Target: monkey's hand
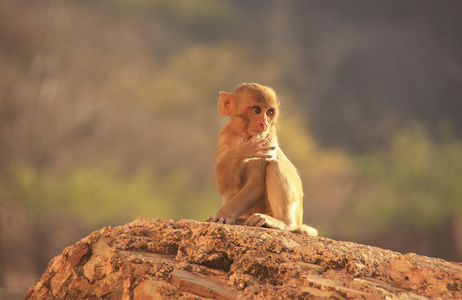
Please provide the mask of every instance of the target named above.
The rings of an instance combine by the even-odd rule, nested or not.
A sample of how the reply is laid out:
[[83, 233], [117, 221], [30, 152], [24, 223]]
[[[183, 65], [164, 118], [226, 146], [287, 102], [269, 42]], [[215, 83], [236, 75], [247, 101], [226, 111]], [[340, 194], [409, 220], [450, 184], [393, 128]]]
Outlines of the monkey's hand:
[[232, 151], [238, 154], [242, 160], [261, 159], [275, 159], [276, 155], [277, 147], [278, 146], [273, 144], [271, 139], [263, 137], [260, 135], [256, 135], [248, 140], [244, 138], [241, 144], [237, 145]]
[[212, 217], [210, 217], [205, 221], [210, 222], [212, 222], [226, 224], [234, 225], [235, 223], [235, 221], [230, 218], [220, 216], [216, 215]]
[[276, 160], [277, 159], [277, 155], [278, 147], [277, 141], [275, 141], [270, 138], [266, 138], [265, 141], [264, 145], [263, 143], [262, 146], [264, 148], [268, 148], [272, 149], [268, 151], [268, 155], [272, 156], [269, 158], [265, 158], [266, 161]]

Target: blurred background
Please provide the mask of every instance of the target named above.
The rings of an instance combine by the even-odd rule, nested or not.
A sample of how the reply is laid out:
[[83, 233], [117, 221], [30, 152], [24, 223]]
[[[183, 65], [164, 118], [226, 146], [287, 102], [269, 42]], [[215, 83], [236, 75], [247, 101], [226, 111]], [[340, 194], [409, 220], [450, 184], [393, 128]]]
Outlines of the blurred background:
[[0, 5], [0, 287], [25, 291], [40, 278], [50, 259], [94, 230], [126, 223], [138, 216], [204, 220], [216, 212], [222, 202], [214, 184], [213, 169], [217, 133], [227, 120], [217, 112], [218, 91], [232, 91], [240, 82], [256, 82], [274, 87], [282, 103], [280, 138], [282, 148], [300, 171], [305, 189], [305, 222], [319, 229], [321, 236], [370, 244], [406, 253], [410, 252], [457, 261], [462, 261], [462, 35], [461, 1], [269, 1], [194, 0], [184, 1], [138, 0], [1, 0]]

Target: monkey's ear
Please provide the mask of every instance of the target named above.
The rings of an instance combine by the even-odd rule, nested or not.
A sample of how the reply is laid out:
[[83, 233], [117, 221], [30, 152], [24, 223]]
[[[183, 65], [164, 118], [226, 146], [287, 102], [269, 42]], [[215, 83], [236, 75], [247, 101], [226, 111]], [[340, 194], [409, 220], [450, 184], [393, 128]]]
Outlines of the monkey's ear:
[[220, 113], [226, 116], [230, 115], [234, 112], [235, 104], [235, 99], [233, 94], [231, 93], [224, 92], [220, 92], [219, 106], [218, 109]]

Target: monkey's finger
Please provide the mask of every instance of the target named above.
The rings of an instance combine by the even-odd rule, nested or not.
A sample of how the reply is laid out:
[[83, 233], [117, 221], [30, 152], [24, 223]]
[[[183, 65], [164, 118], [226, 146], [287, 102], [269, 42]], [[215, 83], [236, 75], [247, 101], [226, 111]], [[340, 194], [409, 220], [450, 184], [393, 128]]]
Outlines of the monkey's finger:
[[276, 150], [278, 148], [275, 146], [269, 146], [267, 147], [262, 147], [258, 150], [262, 151], [266, 151], [268, 152]]
[[258, 215], [254, 214], [250, 216], [244, 223], [244, 225], [250, 226], [254, 226], [255, 223], [258, 219]]
[[259, 134], [257, 134], [253, 136], [248, 140], [254, 142], [259, 140], [261, 137], [260, 138]]
[[275, 158], [276, 154], [275, 149], [275, 147], [265, 147], [265, 148], [258, 149], [260, 150], [254, 155], [254, 158], [265, 158], [263, 159], [271, 158]]
[[275, 156], [276, 154], [276, 149], [273, 147], [263, 147], [265, 148], [261, 148], [255, 149], [255, 151], [253, 157], [256, 158], [271, 158]]
[[272, 139], [268, 137], [269, 138], [266, 138], [262, 139], [262, 145], [271, 145], [272, 141]]
[[245, 225], [253, 226], [257, 227], [261, 227], [267, 224], [267, 219], [265, 215], [259, 213], [255, 213], [247, 219], [245, 223]]
[[253, 216], [250, 216], [249, 218], [245, 220], [244, 225], [249, 226], [253, 226], [251, 224], [251, 220]]
[[253, 158], [258, 159], [269, 159], [273, 158], [273, 155], [269, 154], [266, 154], [260, 152], [256, 153], [254, 156], [253, 154]]
[[264, 138], [260, 138], [258, 139], [253, 141], [253, 143], [257, 144], [258, 147], [263, 147], [263, 145], [266, 145], [270, 143], [268, 140], [269, 139]]
[[255, 142], [261, 143], [265, 140], [267, 140], [264, 137], [265, 133], [264, 132], [260, 132], [262, 133], [259, 133], [254, 136], [250, 139], [250, 141]]
[[254, 226], [259, 227], [261, 227], [265, 225], [266, 223], [266, 219], [264, 217], [260, 217], [262, 218], [260, 219], [256, 222]]
[[213, 217], [210, 217], [206, 220], [209, 222], [217, 222], [218, 220], [219, 219], [215, 216], [211, 216]]
[[225, 224], [226, 222], [226, 218], [222, 217], [215, 216], [208, 218], [207, 221], [212, 222], [218, 223], [222, 223]]
[[218, 217], [217, 216], [209, 218], [214, 222], [224, 224], [234, 224], [229, 218], [223, 217]]

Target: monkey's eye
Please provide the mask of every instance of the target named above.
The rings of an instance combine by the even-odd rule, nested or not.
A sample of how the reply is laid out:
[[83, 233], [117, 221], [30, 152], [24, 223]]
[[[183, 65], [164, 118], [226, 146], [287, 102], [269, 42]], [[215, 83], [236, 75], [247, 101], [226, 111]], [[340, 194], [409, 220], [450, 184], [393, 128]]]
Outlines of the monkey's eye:
[[272, 117], [274, 114], [274, 110], [273, 109], [269, 109], [266, 113], [268, 117]]
[[261, 108], [257, 106], [256, 106], [252, 108], [254, 110], [255, 114], [260, 114], [261, 112]]

